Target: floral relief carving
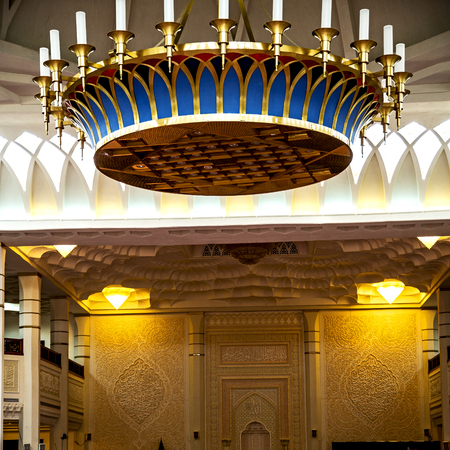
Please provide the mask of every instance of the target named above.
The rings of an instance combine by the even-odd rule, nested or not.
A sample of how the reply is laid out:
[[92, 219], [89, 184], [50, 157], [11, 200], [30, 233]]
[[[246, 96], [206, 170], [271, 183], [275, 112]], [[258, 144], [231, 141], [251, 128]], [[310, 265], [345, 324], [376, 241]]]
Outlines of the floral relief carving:
[[163, 407], [164, 393], [164, 386], [163, 381], [159, 375], [140, 358], [120, 375], [115, 385], [114, 394], [116, 400], [127, 415], [140, 425], [144, 422], [148, 421], [152, 422], [158, 418]]
[[185, 448], [185, 361], [187, 352], [186, 331], [186, 317], [146, 316], [112, 316], [93, 320], [93, 366], [95, 377], [95, 399], [94, 418], [96, 434], [95, 450], [137, 449], [157, 448], [161, 437], [167, 450], [176, 450]]
[[331, 441], [416, 440], [421, 438], [420, 422], [417, 340], [417, 314], [408, 312], [392, 312], [388, 314], [381, 312], [341, 314], [323, 314], [323, 329], [326, 405], [327, 448], [331, 449]]
[[[351, 371], [345, 385], [348, 397], [358, 411], [359, 411], [372, 422], [376, 421], [380, 416], [388, 411], [392, 404], [396, 402], [399, 391], [399, 386], [392, 372], [386, 365], [382, 363], [373, 355], [369, 355]], [[383, 400], [378, 402], [379, 397]]]

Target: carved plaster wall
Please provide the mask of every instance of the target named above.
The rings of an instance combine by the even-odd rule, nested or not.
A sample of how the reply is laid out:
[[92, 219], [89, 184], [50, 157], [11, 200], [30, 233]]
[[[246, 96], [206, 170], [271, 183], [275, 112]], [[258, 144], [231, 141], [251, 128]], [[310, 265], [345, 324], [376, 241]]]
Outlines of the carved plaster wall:
[[19, 361], [15, 360], [4, 360], [4, 392], [11, 393], [19, 393]]
[[93, 319], [95, 396], [94, 417], [95, 428], [94, 441], [94, 449], [138, 449], [157, 448], [161, 437], [166, 450], [177, 450], [185, 448], [185, 347], [186, 325], [184, 317], [140, 316], [109, 316]]
[[388, 312], [378, 311], [367, 313], [326, 314], [323, 318], [323, 339], [325, 351], [325, 368], [324, 372], [327, 433], [327, 448], [331, 448], [332, 441], [412, 440], [421, 439], [419, 400], [419, 372], [417, 314], [413, 312]]
[[304, 421], [304, 396], [302, 363], [303, 333], [303, 318], [301, 313], [293, 312], [266, 312], [262, 313], [213, 313], [205, 315], [206, 332], [207, 390], [207, 448], [211, 450], [221, 450], [223, 438], [231, 440], [231, 450], [241, 449], [242, 434], [251, 423], [259, 422], [270, 435], [270, 450], [280, 449], [280, 439], [290, 439], [290, 448], [300, 449], [304, 447], [303, 425]]

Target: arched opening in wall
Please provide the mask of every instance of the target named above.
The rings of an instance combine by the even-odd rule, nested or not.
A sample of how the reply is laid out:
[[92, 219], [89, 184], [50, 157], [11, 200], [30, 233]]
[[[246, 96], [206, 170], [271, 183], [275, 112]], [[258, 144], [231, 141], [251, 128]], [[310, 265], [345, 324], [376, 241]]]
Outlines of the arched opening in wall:
[[271, 441], [269, 432], [262, 423], [258, 422], [250, 422], [241, 434], [241, 450], [270, 450], [270, 445]]

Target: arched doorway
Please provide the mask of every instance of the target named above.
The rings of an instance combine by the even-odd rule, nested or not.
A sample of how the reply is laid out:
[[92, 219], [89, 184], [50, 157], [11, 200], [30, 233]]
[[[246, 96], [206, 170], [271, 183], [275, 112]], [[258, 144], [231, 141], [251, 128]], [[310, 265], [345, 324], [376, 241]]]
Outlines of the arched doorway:
[[241, 434], [241, 450], [270, 450], [270, 434], [262, 423], [258, 422], [253, 422], [249, 424]]

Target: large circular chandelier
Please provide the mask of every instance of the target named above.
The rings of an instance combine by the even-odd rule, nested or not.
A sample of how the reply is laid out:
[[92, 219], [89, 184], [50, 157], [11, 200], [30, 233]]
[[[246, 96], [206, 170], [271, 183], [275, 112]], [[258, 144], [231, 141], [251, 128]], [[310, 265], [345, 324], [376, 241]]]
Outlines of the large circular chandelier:
[[83, 12], [77, 12], [77, 43], [69, 48], [77, 56], [79, 72], [74, 78], [61, 75], [69, 63], [61, 59], [58, 30], [50, 31], [50, 50], [41, 47], [41, 75], [33, 79], [40, 87], [39, 97], [47, 130], [50, 116], [60, 137], [66, 123], [77, 128], [82, 144], [87, 136], [96, 150], [94, 161], [101, 172], [117, 181], [147, 189], [165, 192], [202, 195], [238, 195], [274, 192], [308, 185], [326, 180], [342, 172], [352, 162], [350, 143], [359, 136], [364, 139], [365, 128], [376, 121], [381, 122], [386, 134], [391, 112], [400, 120], [404, 97], [408, 94], [404, 84], [412, 75], [404, 70], [404, 44], [398, 44], [394, 54], [392, 25], [384, 27], [384, 55], [376, 59], [383, 69], [375, 73], [368, 72], [369, 52], [377, 43], [369, 38], [369, 10], [361, 10], [359, 39], [351, 44], [358, 56], [350, 60], [331, 54], [331, 42], [340, 32], [331, 27], [331, 0], [323, 0], [321, 28], [312, 31], [321, 44], [316, 50], [283, 45], [283, 34], [291, 25], [283, 19], [283, 0], [273, 0], [273, 20], [263, 25], [271, 34], [271, 43], [230, 42], [230, 31], [237, 23], [228, 17], [228, 0], [219, 0], [219, 17], [210, 23], [218, 31], [218, 41], [177, 45], [187, 16], [175, 23], [173, 0], [164, 0], [164, 21], [155, 26], [164, 36], [164, 46], [129, 52], [126, 44], [135, 36], [126, 29], [126, 0], [116, 0], [116, 30], [107, 33], [116, 45], [109, 58], [95, 64], [87, 59], [96, 48], [87, 43], [86, 18]]

